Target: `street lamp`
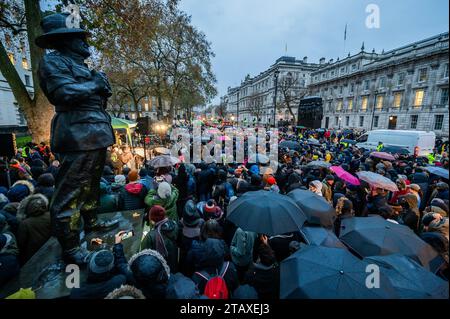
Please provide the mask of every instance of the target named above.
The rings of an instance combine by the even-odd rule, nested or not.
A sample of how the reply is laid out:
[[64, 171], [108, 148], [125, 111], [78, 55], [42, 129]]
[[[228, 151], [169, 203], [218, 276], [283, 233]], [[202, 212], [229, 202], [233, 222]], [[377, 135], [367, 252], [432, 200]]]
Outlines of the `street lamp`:
[[340, 115], [339, 120], [339, 126], [338, 128], [340, 131], [341, 127], [341, 122], [342, 118]]
[[274, 127], [276, 126], [276, 105], [277, 91], [278, 79], [279, 73], [280, 73], [278, 69], [274, 71], [274, 94], [273, 103], [274, 111], [273, 115]]

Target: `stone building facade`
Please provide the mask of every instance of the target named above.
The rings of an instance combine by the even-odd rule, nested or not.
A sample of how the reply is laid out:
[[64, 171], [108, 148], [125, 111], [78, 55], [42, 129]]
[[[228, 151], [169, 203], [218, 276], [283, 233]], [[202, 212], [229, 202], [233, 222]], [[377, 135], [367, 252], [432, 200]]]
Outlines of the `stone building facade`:
[[448, 33], [443, 33], [430, 38], [382, 53], [366, 52], [363, 46], [358, 54], [329, 64], [311, 74], [312, 78], [308, 89], [310, 94], [322, 97], [324, 105], [324, 114], [321, 127], [330, 128], [352, 128], [364, 130], [379, 129], [394, 129], [435, 131], [436, 135], [448, 137], [449, 133], [448, 112], [449, 67], [448, 46], [449, 42]]
[[[363, 45], [360, 52], [335, 61], [331, 59], [327, 63], [323, 57], [318, 64], [306, 63], [306, 58], [302, 61], [287, 57], [280, 58], [267, 70], [252, 79], [249, 75], [239, 87], [229, 88], [227, 94], [220, 99], [227, 107], [227, 112], [242, 121], [247, 118], [246, 124], [255, 117], [252, 113], [251, 102], [255, 93], [260, 94], [263, 100], [261, 122], [273, 124], [273, 99], [275, 88], [273, 79], [275, 70], [279, 70], [281, 75], [290, 72], [303, 79], [298, 88], [292, 89], [292, 94], [296, 94], [322, 97], [324, 110], [322, 128], [350, 128], [364, 130], [392, 128], [397, 129], [434, 131], [439, 136], [449, 137], [448, 97], [449, 61], [449, 41], [448, 32], [385, 52], [367, 52]], [[282, 97], [278, 86], [277, 103], [277, 120], [288, 120], [292, 118], [283, 106]], [[296, 104], [294, 112], [296, 114], [298, 106]]]

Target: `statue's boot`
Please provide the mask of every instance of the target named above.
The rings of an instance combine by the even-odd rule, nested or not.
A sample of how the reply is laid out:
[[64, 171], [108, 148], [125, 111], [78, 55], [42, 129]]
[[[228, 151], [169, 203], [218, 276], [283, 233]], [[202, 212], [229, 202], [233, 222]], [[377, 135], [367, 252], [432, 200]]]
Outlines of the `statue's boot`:
[[85, 224], [84, 228], [87, 233], [89, 232], [96, 231], [105, 231], [109, 230], [118, 226], [119, 222], [118, 220], [99, 220], [95, 211], [84, 211], [82, 213], [85, 223]]
[[60, 222], [58, 226], [59, 230], [60, 230], [57, 235], [58, 236], [58, 240], [62, 247], [63, 253], [63, 259], [66, 264], [72, 264], [83, 265], [87, 264], [90, 251], [84, 248], [80, 247], [80, 242], [79, 231], [70, 229], [70, 222]]

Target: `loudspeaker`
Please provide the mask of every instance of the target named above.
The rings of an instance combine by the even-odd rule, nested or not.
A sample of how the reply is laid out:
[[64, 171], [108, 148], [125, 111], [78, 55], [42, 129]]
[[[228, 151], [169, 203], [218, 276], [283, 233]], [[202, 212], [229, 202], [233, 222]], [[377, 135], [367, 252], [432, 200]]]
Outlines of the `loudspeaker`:
[[14, 133], [7, 133], [5, 134], [0, 134], [0, 156], [5, 156], [9, 158], [11, 158], [15, 156], [17, 152], [16, 140], [15, 135]]
[[137, 121], [136, 132], [142, 135], [147, 135], [150, 133], [151, 127], [151, 118], [147, 116], [145, 117], [141, 117], [137, 119]]

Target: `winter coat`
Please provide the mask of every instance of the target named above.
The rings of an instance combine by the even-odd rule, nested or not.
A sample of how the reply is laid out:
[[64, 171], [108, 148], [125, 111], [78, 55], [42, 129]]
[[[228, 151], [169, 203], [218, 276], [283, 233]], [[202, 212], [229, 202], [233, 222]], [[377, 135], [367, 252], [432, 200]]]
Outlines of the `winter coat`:
[[266, 266], [259, 263], [253, 263], [247, 272], [244, 281], [244, 283], [248, 284], [257, 290], [259, 299], [268, 299], [272, 300], [279, 299], [280, 275], [280, 269], [278, 265]]
[[333, 191], [330, 185], [325, 181], [323, 181], [322, 184], [322, 190], [321, 188], [322, 195], [326, 200], [328, 203], [332, 203], [333, 201]]
[[407, 202], [409, 206], [408, 208], [404, 209], [401, 213], [399, 217], [399, 222], [411, 228], [414, 232], [418, 233], [419, 229], [420, 214], [419, 210], [417, 206], [418, 203], [417, 198], [415, 195], [410, 193], [410, 194], [405, 195], [404, 198]]
[[125, 210], [130, 210], [139, 209], [144, 207], [144, 199], [147, 192], [145, 186], [137, 182], [127, 184], [120, 192], [119, 195], [119, 205], [120, 209]]
[[[169, 219], [160, 226], [160, 230], [167, 252], [167, 258], [165, 258], [169, 266], [172, 273], [176, 273], [178, 266], [178, 249], [177, 245], [178, 231], [178, 226], [177, 222]], [[156, 242], [157, 230], [158, 229], [154, 228], [145, 236], [141, 243], [141, 250], [148, 249], [156, 250]]]
[[386, 196], [379, 195], [371, 196], [369, 195], [367, 199], [367, 202], [366, 209], [369, 215], [370, 214], [378, 214], [379, 207], [380, 208], [384, 206], [387, 206], [388, 204]]
[[22, 264], [29, 260], [48, 240], [51, 236], [51, 221], [50, 214], [48, 210], [48, 200], [43, 194], [37, 194], [26, 197], [20, 204], [18, 211], [18, 216], [25, 216], [25, 219], [20, 222], [17, 235], [17, 240]]
[[292, 241], [299, 241], [300, 243], [301, 239], [300, 235], [297, 231], [297, 233], [273, 236], [269, 238], [269, 244], [270, 246], [273, 250], [275, 254], [277, 261], [280, 262], [286, 258], [290, 256], [290, 252], [289, 245]]
[[11, 233], [7, 232], [2, 232], [3, 236], [2, 237], [6, 238], [6, 242], [2, 248], [0, 248], [0, 287], [1, 287], [10, 280], [20, 273], [20, 266], [18, 258], [17, 249], [14, 237]]
[[70, 299], [104, 299], [109, 293], [125, 284], [126, 284], [126, 277], [122, 274], [117, 274], [106, 280], [102, 281], [88, 281], [80, 285], [80, 288], [72, 288], [70, 294]]
[[118, 194], [114, 194], [108, 193], [108, 188], [106, 184], [105, 183], [101, 183], [100, 188], [100, 196], [98, 212], [101, 213], [105, 213], [114, 212], [119, 210], [119, 196]]
[[[224, 264], [225, 248], [225, 244], [223, 240], [209, 238], [205, 241], [193, 241], [191, 249], [188, 253], [187, 258], [187, 263], [193, 263], [196, 272], [204, 272], [208, 274], [210, 278], [218, 274], [221, 270]], [[239, 286], [237, 271], [233, 263], [229, 262], [228, 269], [224, 275], [224, 281], [225, 281], [230, 294]], [[192, 279], [197, 285], [200, 293], [203, 294], [207, 281], [207, 280], [198, 274], [194, 273]]]
[[41, 175], [38, 179], [38, 183], [35, 189], [34, 193], [37, 194], [37, 193], [42, 194], [47, 197], [48, 200], [51, 201], [55, 189], [54, 184], [55, 186], [55, 180], [53, 176], [49, 173], [46, 173]]
[[145, 204], [150, 208], [155, 205], [159, 205], [163, 207], [166, 211], [166, 216], [173, 220], [178, 221], [177, 207], [176, 204], [178, 198], [179, 192], [177, 188], [171, 185], [172, 190], [171, 195], [167, 198], [160, 198], [157, 193], [157, 190], [150, 190], [145, 197]]
[[231, 251], [231, 257], [234, 264], [241, 267], [246, 267], [252, 262], [253, 258], [253, 248], [254, 244], [257, 234], [253, 232], [244, 231], [240, 228], [237, 229], [232, 240], [230, 249]]

